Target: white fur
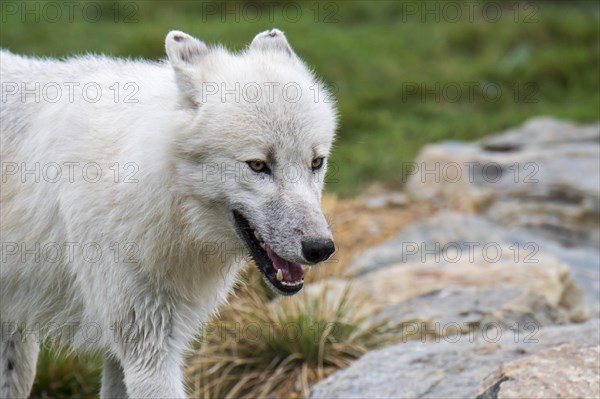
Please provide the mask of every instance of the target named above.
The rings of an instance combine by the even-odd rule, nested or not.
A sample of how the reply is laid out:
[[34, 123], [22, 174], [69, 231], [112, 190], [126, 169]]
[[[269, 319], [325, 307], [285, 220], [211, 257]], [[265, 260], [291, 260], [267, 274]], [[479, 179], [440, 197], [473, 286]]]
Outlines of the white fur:
[[[220, 47], [212, 48], [182, 32], [170, 32], [166, 39], [167, 62], [148, 62], [86, 56], [63, 60], [27, 58], [2, 50], [0, 79], [2, 84], [1, 137], [2, 187], [0, 197], [2, 248], [0, 307], [2, 334], [0, 345], [0, 397], [25, 397], [32, 385], [38, 343], [48, 336], [77, 349], [101, 351], [106, 354], [101, 397], [170, 398], [185, 397], [182, 373], [184, 351], [189, 340], [225, 300], [247, 255], [233, 225], [232, 209], [242, 208], [269, 246], [289, 261], [302, 262], [301, 238], [332, 236], [319, 207], [325, 169], [313, 173], [309, 167], [314, 156], [328, 156], [336, 124], [335, 109], [311, 72], [289, 46], [282, 32], [274, 30], [259, 34], [246, 51], [235, 55]], [[207, 94], [207, 88], [222, 87], [233, 89], [252, 82], [266, 89], [258, 103]], [[251, 171], [245, 161], [269, 157], [274, 161], [272, 179]], [[80, 88], [90, 81], [103, 89], [99, 102], [85, 101]], [[283, 98], [282, 87], [290, 82], [303, 90], [298, 101], [292, 102]], [[92, 168], [83, 179], [83, 165], [92, 161], [101, 166], [102, 175], [97, 182], [90, 182], [96, 175]], [[54, 93], [41, 91], [57, 83], [63, 90], [63, 96], [56, 102], [47, 101]], [[35, 82], [40, 83], [40, 102], [32, 94], [21, 96], [22, 87], [35, 90]], [[62, 178], [53, 183], [53, 168], [45, 169], [53, 162], [61, 166]], [[101, 258], [94, 252], [85, 259], [82, 247], [102, 249]], [[38, 162], [41, 173], [21, 175], [22, 166], [32, 170]], [[67, 95], [69, 82], [80, 83], [72, 99]], [[298, 178], [282, 177], [291, 167], [302, 172]], [[269, 82], [279, 82], [271, 99], [266, 98]], [[57, 261], [49, 251], [58, 247], [63, 249]], [[130, 172], [138, 182], [123, 182]], [[123, 102], [137, 88], [132, 98], [136, 103]], [[115, 82], [121, 91], [115, 101]], [[115, 161], [120, 175], [115, 179]]]

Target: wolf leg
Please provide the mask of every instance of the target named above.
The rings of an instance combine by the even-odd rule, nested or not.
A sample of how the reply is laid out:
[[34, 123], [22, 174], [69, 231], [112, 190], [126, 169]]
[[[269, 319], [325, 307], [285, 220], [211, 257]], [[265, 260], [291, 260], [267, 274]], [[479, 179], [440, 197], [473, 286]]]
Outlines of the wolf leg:
[[124, 373], [119, 361], [107, 355], [104, 361], [102, 376], [102, 382], [100, 396], [101, 399], [125, 399], [128, 397], [124, 379]]
[[26, 398], [29, 396], [35, 376], [37, 359], [39, 351], [39, 345], [37, 341], [37, 336], [27, 335], [23, 336], [20, 331], [15, 331], [11, 334], [3, 330], [0, 342], [0, 398]]

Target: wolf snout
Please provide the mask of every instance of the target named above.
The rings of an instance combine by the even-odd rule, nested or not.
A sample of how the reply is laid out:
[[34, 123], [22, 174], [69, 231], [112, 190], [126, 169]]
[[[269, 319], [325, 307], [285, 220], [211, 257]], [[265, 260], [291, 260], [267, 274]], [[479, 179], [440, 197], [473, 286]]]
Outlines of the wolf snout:
[[334, 243], [331, 239], [327, 238], [311, 238], [302, 240], [302, 252], [303, 256], [306, 260], [312, 264], [322, 262], [326, 260], [334, 253], [335, 249]]

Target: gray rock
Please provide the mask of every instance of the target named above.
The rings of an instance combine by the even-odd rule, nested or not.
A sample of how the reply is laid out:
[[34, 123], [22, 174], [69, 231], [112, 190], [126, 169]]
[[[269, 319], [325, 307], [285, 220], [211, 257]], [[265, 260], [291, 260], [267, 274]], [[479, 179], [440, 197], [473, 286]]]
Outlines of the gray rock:
[[477, 243], [480, 247], [489, 243], [505, 243], [511, 244], [517, 242], [522, 244], [537, 240], [530, 234], [512, 231], [496, 224], [482, 217], [456, 212], [440, 212], [427, 219], [408, 226], [396, 236], [381, 245], [369, 249], [357, 257], [348, 268], [348, 274], [357, 276], [400, 262], [420, 261], [424, 262], [442, 254], [444, 247], [448, 244], [456, 244], [468, 254], [470, 243]]
[[461, 249], [463, 259], [472, 248], [482, 249], [486, 245], [498, 245], [511, 256], [518, 253], [523, 258], [523, 267], [548, 262], [551, 257], [569, 266], [571, 277], [583, 291], [584, 301], [591, 316], [596, 317], [600, 316], [600, 255], [595, 248], [564, 247], [559, 242], [530, 233], [521, 229], [510, 229], [499, 225], [483, 217], [454, 212], [440, 212], [430, 218], [407, 227], [395, 237], [380, 245], [366, 251], [355, 259], [348, 269], [348, 275], [359, 276], [401, 264], [436, 262], [441, 265], [451, 266], [446, 260], [454, 258], [455, 254], [449, 254], [449, 250]]
[[[337, 372], [313, 387], [310, 398], [437, 398], [596, 397], [600, 394], [599, 360], [600, 348], [600, 130], [600, 124], [580, 126], [547, 118], [537, 118], [522, 126], [471, 144], [448, 142], [425, 147], [407, 186], [408, 195], [431, 200], [443, 207], [463, 212], [441, 212], [426, 220], [409, 226], [392, 239], [359, 255], [347, 270], [347, 276], [353, 279], [352, 294], [375, 308], [366, 319], [379, 327], [383, 321], [389, 322], [400, 343], [369, 353], [346, 369]], [[389, 206], [390, 199], [382, 197], [372, 200], [370, 207]], [[483, 249], [489, 247], [502, 253], [493, 260]], [[589, 314], [593, 318], [584, 324], [556, 325], [584, 320]]]
[[490, 289], [480, 289], [468, 287], [445, 289], [424, 295], [402, 302], [392, 304], [386, 307], [373, 318], [373, 324], [380, 325], [383, 321], [395, 326], [400, 326], [404, 337], [420, 340], [455, 337], [459, 334], [467, 334], [500, 327], [507, 330], [526, 331], [556, 324], [566, 324], [570, 322], [570, 315], [567, 309], [551, 304], [541, 295], [535, 294], [520, 287], [501, 285]]
[[[418, 157], [415, 170], [407, 184], [408, 193], [414, 197], [432, 199], [444, 207], [480, 213], [501, 224], [511, 227], [523, 227], [537, 234], [555, 239], [567, 245], [585, 245], [600, 248], [600, 124], [581, 126], [548, 118], [537, 118], [529, 121], [521, 127], [485, 139], [477, 143], [444, 142], [427, 146]], [[425, 170], [438, 172], [425, 174]]]
[[502, 133], [482, 139], [480, 142], [482, 148], [489, 151], [495, 151], [504, 152], [513, 150], [519, 148], [544, 145], [569, 144], [579, 142], [584, 143], [598, 141], [600, 136], [597, 125], [581, 126], [547, 117], [538, 117], [530, 120], [521, 127], [516, 129], [510, 129]]
[[377, 209], [394, 206], [397, 207], [402, 207], [408, 204], [408, 200], [405, 194], [397, 192], [395, 193], [389, 193], [376, 196], [369, 197], [366, 201], [366, 206], [371, 209]]
[[339, 371], [312, 387], [310, 399], [330, 398], [460, 398], [475, 397], [481, 390], [480, 384], [490, 375], [496, 372], [503, 363], [512, 361], [548, 348], [567, 343], [575, 343], [579, 345], [597, 345], [600, 328], [599, 321], [595, 319], [584, 324], [546, 327], [526, 334], [503, 329], [499, 335], [468, 334], [461, 336], [459, 340], [442, 339], [438, 342], [419, 342], [411, 341], [390, 346], [367, 354], [346, 369]]
[[504, 364], [493, 374], [487, 377], [479, 391], [476, 399], [508, 399], [531, 398], [600, 398], [600, 345], [581, 345], [565, 344]]

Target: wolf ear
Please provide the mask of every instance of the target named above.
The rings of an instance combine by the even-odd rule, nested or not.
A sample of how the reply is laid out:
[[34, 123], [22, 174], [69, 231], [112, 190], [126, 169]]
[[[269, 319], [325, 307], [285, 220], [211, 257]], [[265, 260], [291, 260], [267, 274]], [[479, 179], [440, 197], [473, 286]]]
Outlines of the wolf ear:
[[296, 57], [283, 32], [277, 29], [272, 29], [260, 33], [254, 38], [250, 45], [251, 50], [282, 52], [293, 58]]
[[197, 107], [196, 99], [198, 95], [200, 79], [200, 64], [209, 51], [205, 43], [181, 31], [172, 31], [167, 34], [165, 41], [166, 52], [170, 63], [174, 70], [176, 81], [183, 98], [183, 103], [190, 106]]

